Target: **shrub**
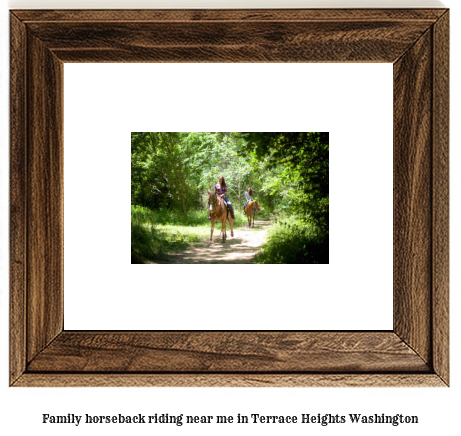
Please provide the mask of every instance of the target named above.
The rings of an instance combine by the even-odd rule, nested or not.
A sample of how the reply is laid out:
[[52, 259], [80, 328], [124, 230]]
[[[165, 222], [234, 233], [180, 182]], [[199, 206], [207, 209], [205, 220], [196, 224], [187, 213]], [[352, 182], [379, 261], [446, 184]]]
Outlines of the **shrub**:
[[277, 222], [269, 231], [267, 243], [262, 248], [256, 257], [255, 263], [274, 264], [274, 263], [287, 264], [322, 264], [329, 263], [329, 235], [321, 233], [319, 230], [310, 224], [300, 220], [294, 217]]

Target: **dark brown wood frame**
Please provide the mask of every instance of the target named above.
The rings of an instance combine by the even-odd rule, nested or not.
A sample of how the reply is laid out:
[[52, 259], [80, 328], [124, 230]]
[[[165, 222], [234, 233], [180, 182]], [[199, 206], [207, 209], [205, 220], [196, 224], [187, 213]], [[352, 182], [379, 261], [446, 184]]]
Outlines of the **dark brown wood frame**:
[[[390, 10], [239, 10], [45, 11], [27, 10], [11, 12], [11, 109], [10, 270], [11, 294], [10, 327], [10, 384], [14, 386], [413, 386], [447, 386], [449, 382], [448, 216], [448, 94], [449, 12], [445, 9]], [[156, 331], [63, 331], [64, 263], [63, 216], [63, 62], [393, 62], [394, 83], [394, 331], [258, 331], [184, 331], [178, 332]]]

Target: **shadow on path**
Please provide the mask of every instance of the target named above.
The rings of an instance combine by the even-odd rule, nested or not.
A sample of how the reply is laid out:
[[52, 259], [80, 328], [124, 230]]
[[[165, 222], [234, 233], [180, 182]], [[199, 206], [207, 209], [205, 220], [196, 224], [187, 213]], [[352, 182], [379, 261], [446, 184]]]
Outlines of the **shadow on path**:
[[227, 240], [224, 244], [221, 240], [220, 230], [215, 227], [213, 241], [205, 244], [189, 248], [184, 251], [167, 255], [164, 260], [155, 262], [157, 264], [250, 264], [260, 246], [265, 242], [267, 235], [267, 231], [272, 223], [269, 219], [261, 219], [255, 220], [255, 228], [242, 227], [234, 230], [234, 238], [230, 237], [230, 230], [227, 231]]

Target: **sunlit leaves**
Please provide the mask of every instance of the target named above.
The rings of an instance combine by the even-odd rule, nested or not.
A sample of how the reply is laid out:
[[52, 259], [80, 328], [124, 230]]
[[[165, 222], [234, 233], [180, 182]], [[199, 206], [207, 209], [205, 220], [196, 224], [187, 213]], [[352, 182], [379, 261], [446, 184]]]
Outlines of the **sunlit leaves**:
[[[241, 152], [254, 153], [259, 160], [264, 161], [268, 170], [282, 166], [285, 170], [280, 175], [287, 188], [285, 196], [296, 210], [310, 220], [314, 222], [328, 232], [329, 165], [329, 133], [315, 132], [301, 132], [297, 133], [289, 132], [253, 132], [240, 134], [246, 142]], [[263, 189], [270, 190], [271, 184]]]

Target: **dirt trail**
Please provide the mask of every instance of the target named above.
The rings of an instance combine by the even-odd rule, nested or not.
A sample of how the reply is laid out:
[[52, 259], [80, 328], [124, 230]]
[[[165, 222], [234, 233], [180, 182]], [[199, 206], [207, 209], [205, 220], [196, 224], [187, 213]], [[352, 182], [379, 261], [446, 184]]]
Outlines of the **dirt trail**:
[[230, 230], [227, 224], [227, 240], [224, 244], [221, 240], [221, 232], [220, 234], [221, 223], [216, 223], [213, 236], [213, 242], [199, 245], [178, 253], [169, 254], [164, 260], [153, 263], [182, 264], [250, 264], [260, 246], [265, 242], [268, 229], [272, 223], [269, 219], [255, 219], [254, 228], [244, 227], [234, 229], [234, 237], [230, 237]]

